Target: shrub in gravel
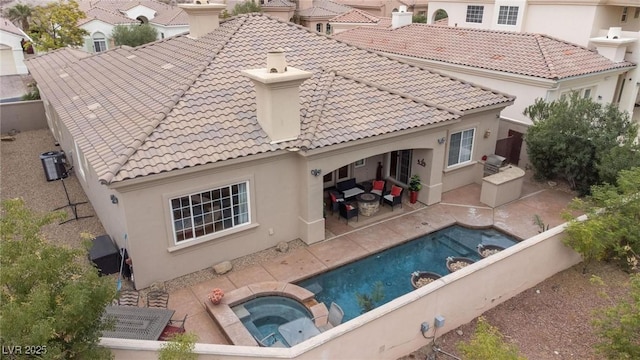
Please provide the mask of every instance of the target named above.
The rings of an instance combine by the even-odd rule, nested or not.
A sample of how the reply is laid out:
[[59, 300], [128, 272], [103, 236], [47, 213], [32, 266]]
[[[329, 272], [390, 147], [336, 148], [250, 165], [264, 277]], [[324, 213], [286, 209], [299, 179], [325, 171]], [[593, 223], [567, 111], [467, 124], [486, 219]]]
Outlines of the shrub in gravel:
[[477, 326], [474, 334], [468, 343], [461, 342], [457, 346], [459, 352], [461, 353], [464, 360], [526, 360], [526, 358], [520, 355], [517, 347], [504, 341], [502, 335], [497, 328], [489, 324], [483, 317], [479, 317]]

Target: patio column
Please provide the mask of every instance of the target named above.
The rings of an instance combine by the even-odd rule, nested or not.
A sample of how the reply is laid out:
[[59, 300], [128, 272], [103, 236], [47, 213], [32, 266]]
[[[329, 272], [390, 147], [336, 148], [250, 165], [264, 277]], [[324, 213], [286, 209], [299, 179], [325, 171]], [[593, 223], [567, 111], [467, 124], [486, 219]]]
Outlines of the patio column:
[[442, 193], [442, 171], [444, 164], [444, 145], [437, 145], [432, 149], [414, 149], [414, 158], [419, 159], [424, 161], [425, 166], [420, 166], [414, 161], [413, 169], [416, 174], [420, 175], [423, 186], [418, 195], [418, 199], [419, 201], [428, 205], [432, 205], [440, 202]]
[[300, 198], [300, 213], [298, 217], [299, 231], [299, 236], [305, 243], [310, 244], [321, 241], [325, 239], [325, 223], [323, 214], [324, 206], [323, 183], [323, 173], [321, 167], [314, 167], [312, 163], [305, 166], [301, 166], [302, 170], [300, 177], [299, 200]]

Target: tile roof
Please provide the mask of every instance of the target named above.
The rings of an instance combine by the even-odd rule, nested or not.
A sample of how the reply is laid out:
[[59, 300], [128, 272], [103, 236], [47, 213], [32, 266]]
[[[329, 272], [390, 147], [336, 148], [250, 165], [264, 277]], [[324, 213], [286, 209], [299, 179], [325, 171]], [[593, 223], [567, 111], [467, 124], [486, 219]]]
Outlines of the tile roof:
[[298, 11], [298, 16], [303, 17], [334, 17], [341, 14], [351, 10], [351, 7], [344, 5], [328, 0], [313, 0], [312, 7]]
[[[120, 47], [79, 59], [66, 50], [56, 51], [30, 59], [27, 64], [43, 95], [54, 107], [104, 184], [256, 154], [296, 147], [313, 149], [459, 118], [461, 112], [491, 106], [507, 106], [513, 101], [512, 97], [398, 61], [374, 52], [356, 47], [263, 14], [246, 14], [223, 21], [218, 29], [198, 39], [180, 35], [134, 48]], [[273, 144], [257, 122], [254, 85], [239, 71], [265, 67], [267, 50], [284, 47], [289, 66], [313, 72], [313, 76], [301, 85], [301, 137], [296, 140]]]
[[0, 17], [0, 30], [17, 35], [21, 37], [26, 37], [25, 33], [8, 19], [3, 17]]
[[127, 17], [125, 12], [132, 9], [137, 6], [143, 6], [155, 11], [155, 18], [148, 20], [152, 23], [163, 25], [184, 25], [188, 24], [188, 17], [181, 8], [162, 3], [154, 0], [82, 0], [77, 2], [81, 10], [88, 16], [79, 22], [79, 26], [95, 19], [114, 25], [130, 23], [133, 19]]
[[353, 9], [345, 13], [339, 15], [329, 20], [333, 23], [356, 23], [373, 24], [377, 24], [380, 20], [380, 19], [363, 11], [357, 9]]
[[633, 67], [633, 63], [625, 62], [616, 63], [586, 48], [542, 34], [536, 34], [473, 29], [421, 24], [412, 24], [395, 29], [384, 29], [380, 27], [362, 27], [349, 30], [336, 34], [335, 38], [376, 51], [492, 70], [554, 80], [604, 71], [618, 68]]
[[295, 7], [296, 5], [295, 3], [287, 0], [270, 0], [264, 4], [260, 5], [263, 8], [284, 7]]

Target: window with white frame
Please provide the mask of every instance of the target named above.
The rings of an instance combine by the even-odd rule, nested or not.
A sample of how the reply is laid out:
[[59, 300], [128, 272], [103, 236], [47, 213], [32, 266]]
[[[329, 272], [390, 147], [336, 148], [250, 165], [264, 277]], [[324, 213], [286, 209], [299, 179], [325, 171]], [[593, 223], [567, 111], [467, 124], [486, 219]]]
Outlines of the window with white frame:
[[105, 36], [101, 33], [97, 33], [93, 35], [93, 40], [94, 50], [97, 54], [97, 52], [101, 52], [107, 50], [107, 46]]
[[474, 133], [475, 135], [475, 129], [473, 128], [450, 134], [450, 140], [447, 166], [452, 166], [464, 163], [470, 161], [472, 156]]
[[499, 10], [498, 19], [498, 24], [503, 25], [517, 25], [517, 19], [519, 7], [517, 6], [500, 6]]
[[170, 204], [172, 212], [172, 221], [176, 245], [188, 240], [196, 239], [204, 236], [242, 226], [250, 222], [250, 215], [248, 199], [248, 181], [234, 184], [170, 199]]
[[628, 7], [623, 7], [622, 11], [621, 22], [624, 23], [627, 21], [628, 11]]
[[327, 35], [331, 35], [332, 27], [331, 29], [331, 24], [327, 23], [326, 26], [326, 33]]
[[466, 22], [469, 23], [482, 23], [483, 16], [484, 6], [472, 5], [467, 6]]
[[316, 23], [316, 31], [321, 33], [323, 30], [323, 25], [322, 23], [318, 23], [317, 25]]

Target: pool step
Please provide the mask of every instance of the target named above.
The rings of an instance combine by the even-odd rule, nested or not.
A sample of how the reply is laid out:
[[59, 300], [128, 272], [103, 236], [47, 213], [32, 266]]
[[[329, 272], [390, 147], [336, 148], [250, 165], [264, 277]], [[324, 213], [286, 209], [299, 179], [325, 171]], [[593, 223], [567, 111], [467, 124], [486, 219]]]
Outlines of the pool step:
[[[436, 239], [439, 243], [455, 252], [461, 256], [468, 256], [476, 254], [476, 250], [474, 247], [473, 249], [461, 243], [457, 240], [446, 234], [440, 234]], [[441, 239], [446, 237], [446, 240]]]

